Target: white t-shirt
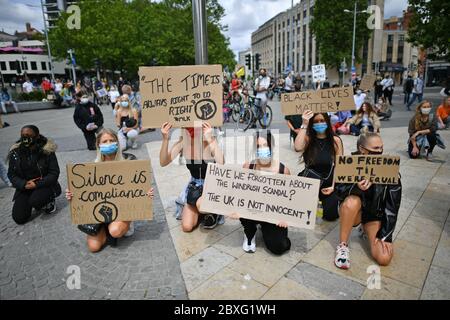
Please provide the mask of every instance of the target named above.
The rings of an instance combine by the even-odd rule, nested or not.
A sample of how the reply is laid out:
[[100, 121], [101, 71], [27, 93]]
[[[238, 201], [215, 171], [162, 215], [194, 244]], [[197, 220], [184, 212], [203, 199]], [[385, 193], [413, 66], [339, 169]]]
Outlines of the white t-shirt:
[[57, 93], [61, 92], [63, 87], [62, 83], [55, 83], [55, 92]]
[[[259, 77], [256, 81], [256, 86], [258, 86], [259, 84], [260, 89], [263, 88], [268, 89], [270, 85], [270, 77], [267, 76], [261, 79]], [[257, 93], [256, 97], [262, 99], [268, 98], [267, 97], [267, 91], [263, 91], [265, 92], [257, 92]]]
[[117, 91], [109, 91], [108, 94], [109, 97], [111, 102], [114, 103], [118, 100], [117, 99], [120, 95], [121, 94]]
[[30, 82], [24, 82], [22, 86], [25, 93], [29, 93], [33, 91], [33, 84]]
[[291, 77], [287, 77], [285, 80], [285, 90], [289, 90], [289, 91], [293, 90], [292, 85], [293, 85], [293, 81], [292, 81]]
[[393, 89], [391, 88], [394, 84], [393, 79], [391, 78], [386, 79], [386, 78], [381, 81], [381, 85], [383, 85], [383, 91], [387, 89], [388, 87], [391, 91]]
[[358, 96], [359, 95], [354, 95], [355, 107], [356, 105], [356, 110], [359, 110], [363, 103], [364, 103], [366, 96], [366, 94], [362, 93]]
[[414, 80], [414, 87], [412, 92], [418, 94], [422, 94], [423, 92], [423, 87], [424, 83], [422, 79], [418, 78]]

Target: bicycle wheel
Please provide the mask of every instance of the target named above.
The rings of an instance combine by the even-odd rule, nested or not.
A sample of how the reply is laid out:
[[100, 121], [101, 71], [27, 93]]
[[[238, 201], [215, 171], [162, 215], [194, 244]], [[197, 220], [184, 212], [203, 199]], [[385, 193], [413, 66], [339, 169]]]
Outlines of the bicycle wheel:
[[238, 127], [239, 129], [244, 131], [244, 132], [249, 129], [254, 122], [254, 115], [251, 109], [247, 108], [245, 108], [242, 115], [239, 120], [238, 123]]
[[[258, 119], [259, 123], [261, 126], [261, 128], [265, 129], [269, 127], [270, 127], [273, 117], [273, 113], [271, 107], [267, 105], [266, 107], [266, 111], [265, 115], [263, 115]], [[261, 113], [263, 112], [261, 111], [260, 111]]]
[[240, 110], [241, 106], [237, 103], [231, 104], [232, 114], [231, 116], [234, 122], [238, 122], [240, 118]]

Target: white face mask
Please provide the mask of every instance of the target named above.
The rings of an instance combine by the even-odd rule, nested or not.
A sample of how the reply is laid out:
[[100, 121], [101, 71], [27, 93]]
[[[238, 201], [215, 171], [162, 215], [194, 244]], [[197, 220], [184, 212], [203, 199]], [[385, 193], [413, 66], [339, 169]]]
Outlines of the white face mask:
[[89, 99], [87, 98], [82, 98], [80, 101], [81, 104], [87, 104], [89, 101]]
[[430, 114], [431, 110], [431, 108], [423, 108], [422, 107], [421, 112], [423, 115], [427, 115]]

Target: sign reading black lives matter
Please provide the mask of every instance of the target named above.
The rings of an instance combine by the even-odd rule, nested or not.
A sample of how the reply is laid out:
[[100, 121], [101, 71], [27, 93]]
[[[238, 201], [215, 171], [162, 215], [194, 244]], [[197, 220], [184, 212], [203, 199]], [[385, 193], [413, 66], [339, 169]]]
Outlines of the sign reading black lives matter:
[[223, 125], [222, 102], [223, 97], [222, 78], [222, 65], [196, 65], [194, 66], [154, 67], [139, 67], [140, 89], [142, 100], [142, 125], [146, 128], [160, 128], [164, 122], [169, 122], [175, 127], [194, 127], [194, 121], [207, 121], [214, 127]]
[[147, 196], [147, 192], [151, 189], [151, 165], [149, 160], [138, 160], [134, 161], [117, 161], [97, 163], [89, 163], [67, 164], [68, 184], [69, 190], [73, 193], [73, 197], [70, 203], [73, 224], [84, 224], [107, 223], [116, 221], [152, 220], [153, 216], [152, 199]]
[[355, 110], [355, 104], [353, 96], [353, 88], [349, 87], [342, 88], [337, 88], [325, 89], [314, 91], [308, 91], [282, 94], [281, 107], [283, 115], [289, 115], [302, 114], [306, 111], [310, 110], [317, 113], [335, 112], [349, 110]]
[[335, 169], [334, 180], [337, 183], [346, 183], [350, 184], [357, 183], [363, 180], [367, 180], [375, 184], [389, 184], [394, 185], [398, 184], [399, 180], [400, 157], [396, 156], [373, 155], [369, 156], [360, 155], [356, 156], [340, 156], [338, 157]]
[[309, 229], [314, 229], [316, 213], [318, 205], [319, 180], [282, 174], [276, 174], [240, 168], [234, 166], [209, 163], [206, 175], [200, 211], [225, 215], [230, 215], [237, 212], [240, 217], [258, 221], [263, 221], [276, 224], [283, 220], [290, 226]]

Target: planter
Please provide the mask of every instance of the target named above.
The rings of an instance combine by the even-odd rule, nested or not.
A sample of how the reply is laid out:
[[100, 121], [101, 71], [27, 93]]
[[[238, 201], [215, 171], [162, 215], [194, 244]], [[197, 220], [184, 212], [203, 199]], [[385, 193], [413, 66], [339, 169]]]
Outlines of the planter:
[[[58, 109], [56, 108], [58, 107], [51, 102], [33, 101], [29, 101], [31, 102], [16, 102], [17, 105], [20, 112], [34, 111], [52, 109]], [[8, 105], [7, 108], [8, 113], [15, 113], [14, 109], [12, 105]]]

